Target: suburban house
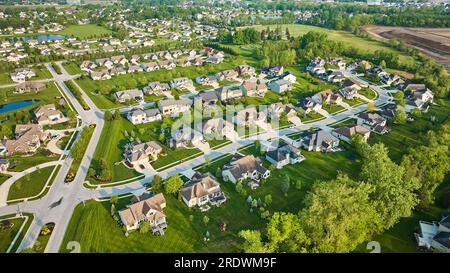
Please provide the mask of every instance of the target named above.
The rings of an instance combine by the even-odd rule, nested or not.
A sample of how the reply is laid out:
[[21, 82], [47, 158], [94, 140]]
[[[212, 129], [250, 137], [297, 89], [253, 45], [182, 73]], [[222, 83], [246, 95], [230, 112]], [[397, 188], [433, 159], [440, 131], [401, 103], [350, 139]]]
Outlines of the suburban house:
[[143, 93], [141, 90], [135, 89], [131, 89], [129, 90], [119, 91], [115, 93], [116, 96], [118, 101], [122, 103], [123, 103], [130, 100], [134, 100], [137, 102], [143, 101], [144, 97]]
[[273, 66], [271, 67], [266, 67], [261, 70], [261, 74], [265, 75], [265, 76], [270, 78], [274, 77], [278, 77], [282, 75], [284, 70], [284, 67], [282, 66]]
[[241, 182], [247, 179], [250, 179], [258, 182], [262, 179], [267, 179], [270, 175], [270, 171], [264, 167], [260, 159], [255, 157], [252, 155], [243, 156], [238, 154], [235, 154], [229, 163], [225, 165], [222, 169], [222, 176], [225, 181], [231, 181], [232, 183]]
[[186, 77], [182, 77], [184, 78], [176, 78], [170, 81], [170, 85], [171, 87], [179, 90], [188, 89], [188, 90], [193, 88], [193, 84], [192, 80]]
[[111, 75], [109, 71], [106, 69], [102, 69], [104, 70], [96, 71], [91, 71], [90, 73], [90, 77], [94, 80], [106, 80], [111, 79]]
[[114, 64], [109, 58], [102, 58], [100, 59], [96, 59], [95, 62], [98, 66], [104, 66], [108, 68], [112, 68]]
[[216, 82], [216, 78], [215, 76], [201, 75], [203, 76], [198, 76], [195, 80], [197, 84], [206, 85], [210, 85], [215, 83]]
[[445, 212], [441, 221], [432, 223], [423, 221], [419, 221], [420, 232], [414, 234], [416, 238], [419, 247], [425, 248], [434, 252], [445, 253], [450, 253], [450, 212]]
[[0, 150], [5, 154], [9, 156], [15, 153], [33, 153], [40, 147], [41, 143], [45, 141], [48, 136], [43, 131], [41, 126], [37, 124], [24, 124], [26, 125], [17, 124], [15, 128], [14, 140], [4, 139], [1, 141]]
[[223, 192], [221, 191], [219, 182], [210, 173], [202, 174], [196, 172], [192, 177], [179, 191], [180, 194], [183, 200], [189, 208], [197, 206], [201, 206], [205, 205], [209, 203], [215, 205], [219, 205], [226, 201], [226, 198]]
[[147, 86], [143, 88], [143, 90], [144, 94], [151, 95], [161, 96], [165, 92], [170, 92], [170, 87], [167, 83], [153, 82], [149, 82]]
[[312, 133], [308, 133], [301, 138], [301, 144], [307, 151], [324, 152], [333, 152], [339, 145], [339, 139], [327, 132], [323, 130], [319, 130]]
[[344, 89], [354, 89], [352, 90], [358, 91], [362, 89], [361, 85], [349, 79], [346, 79], [341, 83], [341, 87]]
[[256, 108], [257, 107], [249, 107], [251, 108], [244, 109], [237, 112], [235, 117], [234, 118], [234, 122], [236, 125], [245, 126], [250, 126], [248, 127], [256, 126], [256, 123], [261, 121], [265, 121], [266, 119], [266, 115], [262, 112], [258, 112]]
[[20, 83], [21, 82], [23, 82], [35, 76], [37, 76], [36, 75], [33, 69], [27, 68], [17, 68], [19, 69], [15, 69], [15, 71], [10, 74], [12, 81]]
[[357, 94], [357, 90], [352, 88], [342, 88], [338, 90], [338, 93], [344, 98], [348, 100], [353, 100], [356, 94]]
[[184, 127], [179, 129], [171, 131], [171, 137], [166, 139], [166, 143], [169, 147], [174, 149], [176, 148], [183, 147], [187, 148], [190, 147], [197, 142], [202, 141], [203, 139], [203, 135], [199, 132], [189, 127]]
[[130, 165], [134, 166], [147, 163], [149, 162], [149, 156], [154, 160], [156, 160], [158, 156], [162, 151], [161, 146], [157, 142], [153, 141], [142, 143], [138, 141], [133, 141], [125, 146], [125, 151], [124, 156], [126, 160]]
[[218, 81], [225, 81], [225, 80], [229, 81], [233, 81], [237, 80], [237, 79], [239, 75], [237, 71], [233, 70], [225, 70], [220, 72], [215, 75], [215, 79]]
[[410, 93], [407, 101], [409, 105], [416, 107], [421, 110], [423, 111], [427, 111], [429, 107], [429, 104], [433, 102], [434, 96], [433, 92], [429, 89], [423, 84], [409, 84], [405, 87], [405, 91]]
[[15, 87], [15, 93], [20, 93], [18, 94], [29, 92], [38, 92], [43, 90], [47, 87], [45, 83], [37, 82], [23, 82]]
[[140, 65], [143, 70], [147, 72], [156, 71], [154, 70], [159, 70], [160, 68], [156, 62], [145, 62], [147, 63], [143, 63]]
[[310, 97], [308, 97], [301, 100], [294, 106], [298, 109], [299, 108], [301, 108], [304, 114], [308, 114], [311, 112], [315, 112], [319, 111], [322, 107], [322, 103], [318, 103]]
[[291, 145], [288, 144], [284, 142], [282, 142], [275, 150], [269, 151], [267, 152], [265, 156], [268, 161], [276, 166], [276, 168], [280, 169], [286, 165], [291, 164], [295, 164], [305, 160], [305, 157], [301, 154], [300, 150]]
[[321, 77], [322, 79], [333, 83], [339, 83], [343, 81], [344, 81], [345, 78], [343, 73], [340, 71], [333, 70], [329, 70], [322, 74]]
[[279, 80], [270, 81], [268, 85], [271, 90], [277, 93], [283, 93], [291, 89], [291, 82], [288, 81], [283, 79], [279, 79]]
[[117, 65], [117, 64], [124, 65], [128, 63], [128, 62], [127, 58], [123, 55], [119, 55], [117, 56], [112, 56], [110, 59], [113, 63]]
[[36, 118], [36, 122], [41, 126], [45, 125], [56, 124], [61, 123], [67, 121], [67, 120], [64, 116], [61, 111], [57, 110], [54, 104], [47, 104], [39, 107], [34, 110], [34, 114]]
[[254, 97], [264, 97], [268, 90], [267, 86], [265, 83], [259, 82], [255, 79], [256, 80], [248, 80], [244, 81], [242, 85], [240, 87], [242, 91], [245, 96]]
[[97, 66], [94, 62], [87, 60], [85, 61], [83, 61], [80, 66], [80, 69], [84, 71], [89, 72], [96, 68]]
[[158, 107], [160, 111], [163, 116], [169, 116], [167, 115], [173, 116], [177, 116], [180, 114], [189, 110], [191, 106], [191, 101], [189, 100], [180, 100], [169, 99], [165, 100], [162, 100], [158, 101]]
[[374, 113], [370, 113], [364, 112], [365, 113], [360, 113], [357, 117], [357, 124], [365, 127], [372, 131], [377, 132], [375, 133], [383, 134], [389, 132], [389, 128], [387, 126], [387, 120], [379, 115], [379, 114]]
[[227, 138], [233, 141], [237, 139], [237, 133], [234, 129], [234, 125], [228, 121], [224, 120], [224, 119], [220, 117], [218, 118], [213, 118], [208, 120], [204, 122], [202, 130], [204, 137], [208, 140], [214, 140], [212, 139], [221, 140]]
[[289, 104], [285, 105], [280, 102], [276, 103], [274, 103], [269, 105], [267, 109], [267, 117], [271, 119], [272, 120], [279, 120], [283, 113], [285, 113], [287, 117], [296, 116], [297, 116], [297, 113], [292, 105]]
[[235, 70], [241, 77], [244, 76], [252, 77], [256, 76], [256, 70], [252, 66], [246, 65], [240, 65], [236, 67]]
[[352, 136], [356, 134], [360, 135], [366, 142], [370, 136], [370, 130], [360, 125], [355, 125], [353, 126], [342, 126], [335, 129], [331, 132], [332, 135], [348, 143], [350, 142]]
[[136, 196], [133, 198], [131, 204], [124, 209], [118, 212], [119, 216], [127, 231], [135, 230], [139, 228], [141, 224], [145, 221], [149, 222], [153, 234], [157, 234], [164, 235], [164, 231], [167, 226], [166, 217], [162, 210], [166, 207], [166, 201], [163, 194], [159, 193], [154, 195], [145, 194], [138, 197]]
[[338, 104], [342, 102], [342, 97], [338, 94], [334, 93], [331, 89], [327, 89], [314, 95], [312, 98], [314, 101], [323, 105], [324, 104], [328, 105], [331, 104]]
[[161, 70], [162, 69], [170, 70], [176, 67], [176, 63], [171, 60], [163, 60], [158, 62], [158, 66]]
[[219, 99], [218, 95], [216, 92], [212, 91], [200, 91], [195, 97], [196, 100], [200, 100], [203, 105], [206, 106], [216, 105], [216, 104]]
[[162, 120], [162, 117], [160, 112], [159, 109], [147, 109], [133, 108], [132, 110], [128, 112], [127, 117], [127, 118], [131, 123], [135, 125], [140, 124], [148, 123], [156, 121]]
[[287, 71], [285, 72], [278, 77], [278, 79], [287, 81], [288, 82], [291, 84], [295, 84], [297, 82], [296, 77], [296, 76], [291, 73]]
[[239, 85], [226, 85], [228, 86], [223, 86], [217, 89], [216, 90], [217, 94], [221, 101], [228, 101], [233, 99], [240, 98], [243, 96], [243, 93]]

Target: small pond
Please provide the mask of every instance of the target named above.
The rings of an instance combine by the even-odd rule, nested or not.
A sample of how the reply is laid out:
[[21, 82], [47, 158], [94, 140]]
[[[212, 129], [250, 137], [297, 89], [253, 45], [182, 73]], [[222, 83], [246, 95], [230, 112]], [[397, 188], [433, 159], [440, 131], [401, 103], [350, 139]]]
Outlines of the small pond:
[[35, 104], [39, 102], [40, 101], [34, 100], [23, 100], [25, 101], [11, 102], [13, 103], [4, 104], [0, 105], [0, 114], [3, 114], [12, 111], [21, 109]]
[[22, 37], [22, 39], [24, 42], [28, 42], [30, 40], [34, 39], [38, 41], [39, 42], [43, 42], [47, 41], [64, 39], [65, 37], [64, 35], [50, 34], [48, 35], [28, 36]]

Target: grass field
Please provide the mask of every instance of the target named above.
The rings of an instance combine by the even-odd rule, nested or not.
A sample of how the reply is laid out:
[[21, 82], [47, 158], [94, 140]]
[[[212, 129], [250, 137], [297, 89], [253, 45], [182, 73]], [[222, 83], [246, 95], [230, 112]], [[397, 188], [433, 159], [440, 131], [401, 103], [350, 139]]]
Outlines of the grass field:
[[[14, 218], [16, 219], [12, 219], [8, 220], [13, 224], [13, 227], [9, 229], [0, 229], [0, 253], [5, 253], [8, 249], [17, 233], [18, 233], [20, 228], [26, 220], [23, 218]], [[0, 224], [2, 222], [1, 218], [0, 220]]]
[[259, 31], [267, 29], [267, 27], [274, 29], [278, 26], [280, 26], [283, 31], [288, 28], [291, 35], [295, 37], [303, 35], [310, 31], [314, 31], [328, 34], [327, 35], [330, 40], [343, 42], [345, 45], [352, 46], [360, 50], [374, 52], [378, 50], [382, 50], [399, 53], [402, 61], [410, 63], [414, 61], [411, 57], [404, 55], [393, 49], [383, 44], [382, 42], [374, 40], [370, 40], [358, 37], [351, 33], [350, 32], [333, 30], [315, 26], [296, 24], [284, 24], [280, 25], [268, 25], [255, 26], [254, 28]]
[[330, 114], [334, 114], [342, 111], [346, 109], [345, 108], [339, 105], [335, 104], [327, 104], [329, 105], [325, 105], [321, 108], [325, 110]]
[[52, 172], [55, 167], [51, 166], [52, 167], [47, 167], [26, 175], [13, 183], [9, 191], [8, 196], [8, 200], [13, 200], [23, 198], [31, 197], [36, 195], [40, 193], [44, 187]]
[[85, 39], [91, 37], [98, 36], [106, 34], [111, 34], [112, 32], [104, 27], [92, 24], [88, 24], [84, 25], [72, 25], [57, 33], [63, 35], [68, 36], [72, 36], [76, 37], [80, 39]]
[[85, 72], [81, 70], [78, 64], [74, 62], [69, 62], [62, 63], [62, 65], [69, 75], [73, 75], [80, 74], [86, 73]]

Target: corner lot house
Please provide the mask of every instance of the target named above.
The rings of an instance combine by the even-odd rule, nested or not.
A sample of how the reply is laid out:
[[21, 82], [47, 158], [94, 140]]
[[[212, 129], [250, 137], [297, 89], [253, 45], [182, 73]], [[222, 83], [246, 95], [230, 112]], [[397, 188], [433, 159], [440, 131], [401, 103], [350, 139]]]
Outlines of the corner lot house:
[[151, 195], [145, 194], [138, 197], [134, 197], [131, 204], [124, 209], [119, 212], [119, 216], [127, 231], [134, 230], [138, 229], [143, 222], [145, 221], [149, 222], [153, 234], [157, 234], [164, 235], [164, 231], [167, 226], [166, 217], [162, 210], [166, 207], [166, 201], [163, 194], [160, 193], [155, 195]]
[[266, 158], [269, 162], [273, 164], [279, 169], [280, 169], [286, 165], [291, 164], [295, 164], [300, 162], [304, 160], [305, 158], [301, 153], [299, 149], [295, 148], [295, 147], [284, 142], [283, 142], [274, 150], [270, 151], [266, 153]]
[[320, 130], [313, 133], [309, 133], [301, 139], [301, 144], [307, 151], [324, 152], [333, 152], [339, 145], [339, 139], [327, 132], [322, 130]]
[[37, 76], [36, 75], [33, 69], [27, 68], [18, 68], [20, 69], [15, 69], [15, 71], [10, 74], [11, 80], [18, 83], [23, 82], [35, 76]]
[[158, 107], [160, 111], [163, 116], [177, 116], [182, 113], [189, 110], [191, 106], [191, 101], [187, 100], [180, 100], [168, 99], [166, 100], [162, 100], [158, 101]]
[[127, 115], [127, 119], [134, 125], [148, 123], [156, 121], [162, 120], [162, 117], [160, 112], [159, 109], [145, 109], [135, 108], [130, 111], [129, 111]]
[[119, 91], [115, 93], [116, 96], [119, 102], [123, 103], [129, 100], [134, 100], [137, 102], [139, 102], [143, 100], [144, 98], [143, 92], [141, 90], [135, 89], [131, 89], [129, 90]]
[[183, 200], [189, 208], [196, 206], [202, 206], [209, 203], [215, 205], [219, 205], [227, 200], [223, 192], [221, 191], [220, 186], [215, 177], [213, 177], [210, 173], [202, 174], [197, 172], [179, 191], [181, 196]]
[[433, 222], [433, 223], [421, 221], [419, 222], [420, 228], [420, 233], [416, 233], [415, 236], [419, 247], [423, 247], [434, 252], [445, 253], [450, 253], [450, 212], [446, 212], [440, 222]]
[[355, 125], [353, 126], [342, 126], [335, 129], [331, 132], [332, 135], [344, 141], [349, 143], [352, 136], [356, 134], [361, 135], [366, 142], [370, 136], [370, 130], [369, 130], [364, 127], [360, 125]]
[[125, 159], [130, 165], [135, 166], [141, 164], [145, 164], [149, 162], [149, 156], [153, 159], [157, 159], [158, 155], [163, 151], [160, 145], [154, 141], [144, 142], [146, 143], [141, 143], [137, 141], [132, 142], [126, 145], [124, 155]]
[[43, 126], [44, 125], [56, 124], [61, 123], [67, 121], [67, 120], [64, 116], [61, 111], [57, 110], [54, 104], [46, 104], [48, 105], [43, 105], [34, 110], [35, 118], [36, 116], [36, 121], [39, 125]]
[[235, 154], [229, 163], [224, 166], [222, 170], [222, 176], [225, 181], [231, 181], [232, 183], [241, 182], [247, 179], [250, 179], [258, 182], [262, 179], [267, 179], [270, 175], [270, 171], [264, 167], [260, 159], [255, 157], [252, 155], [243, 156], [238, 154]]

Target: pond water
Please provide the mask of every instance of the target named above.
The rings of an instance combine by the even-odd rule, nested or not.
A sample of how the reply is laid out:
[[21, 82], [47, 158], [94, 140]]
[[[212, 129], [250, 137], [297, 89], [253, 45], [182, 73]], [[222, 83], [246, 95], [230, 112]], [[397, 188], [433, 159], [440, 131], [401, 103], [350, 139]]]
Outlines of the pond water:
[[38, 41], [39, 42], [44, 42], [46, 41], [64, 39], [65, 37], [64, 35], [50, 34], [48, 35], [28, 36], [22, 37], [22, 39], [24, 42], [28, 42], [30, 40], [34, 39]]
[[35, 104], [39, 102], [36, 99], [35, 101], [31, 100], [23, 100], [25, 101], [20, 101], [6, 104], [0, 105], [0, 114], [6, 113], [12, 111], [21, 109]]

